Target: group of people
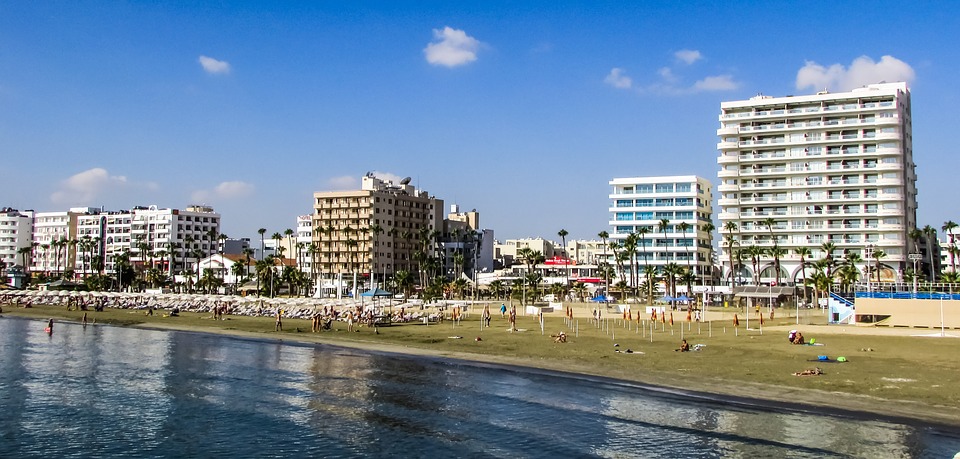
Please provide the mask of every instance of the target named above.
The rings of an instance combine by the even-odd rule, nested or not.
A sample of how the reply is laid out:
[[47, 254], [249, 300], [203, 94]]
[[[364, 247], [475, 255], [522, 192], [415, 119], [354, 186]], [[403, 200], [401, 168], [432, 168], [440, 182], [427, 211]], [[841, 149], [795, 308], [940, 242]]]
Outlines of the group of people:
[[788, 335], [788, 339], [791, 344], [798, 345], [802, 345], [806, 344], [805, 338], [802, 333], [796, 330], [791, 330]]

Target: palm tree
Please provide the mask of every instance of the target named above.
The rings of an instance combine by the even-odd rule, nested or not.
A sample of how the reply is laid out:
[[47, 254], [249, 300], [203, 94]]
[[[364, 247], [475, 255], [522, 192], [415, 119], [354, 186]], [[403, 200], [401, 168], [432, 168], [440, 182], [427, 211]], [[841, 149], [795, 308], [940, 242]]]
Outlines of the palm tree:
[[[681, 233], [684, 244], [686, 244], [685, 237], [686, 232], [691, 229], [691, 225], [685, 222], [680, 222], [677, 226]], [[689, 244], [687, 247], [686, 251], [687, 259], [687, 267], [688, 271], [691, 269]]]
[[654, 283], [656, 282], [657, 274], [657, 270], [655, 266], [646, 265], [644, 268], [644, 273], [646, 280], [645, 280], [647, 300], [648, 305], [652, 304], [654, 296]]
[[811, 252], [809, 248], [805, 247], [800, 247], [795, 249], [795, 253], [800, 259], [800, 268], [802, 279], [801, 284], [803, 287], [803, 298], [805, 304], [807, 301], [806, 276], [805, 270], [806, 266], [806, 262], [805, 260], [811, 256]]
[[261, 259], [265, 258], [264, 252], [265, 248], [264, 240], [264, 236], [268, 229], [264, 228], [259, 228], [257, 232], [260, 236], [261, 240], [261, 246], [260, 257]]
[[637, 233], [634, 232], [627, 235], [621, 244], [621, 247], [625, 256], [627, 262], [628, 260], [630, 274], [629, 285], [632, 289], [637, 286], [636, 277], [637, 270], [636, 267], [636, 254], [638, 247], [638, 242]]
[[826, 242], [821, 245], [821, 249], [825, 254], [823, 259], [825, 262], [826, 274], [832, 283], [833, 277], [832, 269], [835, 263], [834, 259], [833, 254], [836, 250], [836, 245], [831, 242]]
[[956, 238], [955, 231], [959, 225], [951, 220], [947, 220], [940, 229], [947, 235], [949, 244], [948, 249], [948, 253], [950, 256], [950, 264], [952, 272], [956, 272], [956, 258], [955, 253], [950, 250], [956, 247]]
[[746, 248], [746, 253], [750, 256], [752, 264], [753, 270], [753, 279], [754, 285], [760, 285], [760, 274], [759, 270], [760, 258], [765, 254], [765, 250], [761, 247], [751, 245]]
[[875, 250], [874, 253], [876, 277], [878, 285], [878, 288], [881, 281], [880, 274], [881, 276], [881, 259], [885, 258], [888, 255], [882, 250]]
[[762, 224], [768, 228], [773, 245], [772, 249], [767, 252], [774, 258], [774, 263], [776, 283], [779, 285], [780, 275], [780, 257], [784, 255], [784, 251], [780, 250], [778, 244], [778, 240], [773, 231], [776, 222], [771, 216], [762, 221]]
[[648, 261], [647, 256], [648, 256], [647, 247], [645, 240], [645, 236], [650, 233], [650, 228], [646, 226], [643, 226], [636, 228], [635, 233], [639, 238], [639, 246], [644, 259], [644, 269], [648, 265]]
[[785, 250], [779, 247], [772, 247], [767, 250], [767, 253], [771, 255], [774, 259], [775, 279], [776, 279], [775, 284], [778, 285], [780, 284], [781, 273], [779, 260], [786, 254]]
[[561, 237], [562, 245], [564, 252], [567, 256], [567, 262], [565, 263], [566, 267], [565, 272], [565, 280], [564, 287], [566, 288], [569, 283], [569, 254], [567, 254], [567, 247], [565, 242], [565, 238], [569, 233], [564, 229], [560, 229], [557, 235]]
[[[603, 262], [597, 264], [602, 267], [605, 266], [607, 258], [607, 241], [609, 237], [609, 233], [606, 231], [602, 231], [598, 233], [598, 237], [600, 237], [602, 241], [603, 247]], [[606, 273], [604, 269], [603, 275], [604, 273], [604, 286], [607, 287], [609, 283], [609, 279], [606, 277]]]
[[930, 281], [935, 283], [934, 260], [934, 246], [933, 242], [936, 238], [937, 233], [935, 229], [929, 225], [926, 225], [922, 230], [923, 236], [925, 237], [927, 244], [927, 249], [929, 264]]
[[[706, 259], [710, 262], [709, 273], [711, 280], [711, 285], [713, 285], [713, 281], [715, 278], [715, 266], [713, 263], [713, 257], [712, 234], [716, 227], [712, 222], [706, 222], [701, 226], [701, 230], [708, 235], [708, 247], [707, 245], [708, 253]], [[699, 242], [696, 237], [694, 239], [695, 247], [699, 250]]]
[[725, 224], [724, 229], [728, 232], [724, 239], [725, 239], [727, 247], [730, 268], [730, 272], [731, 294], [735, 286], [736, 273], [734, 263], [734, 246], [738, 244], [736, 238], [736, 234], [738, 230], [738, 225], [734, 222], [730, 221]]

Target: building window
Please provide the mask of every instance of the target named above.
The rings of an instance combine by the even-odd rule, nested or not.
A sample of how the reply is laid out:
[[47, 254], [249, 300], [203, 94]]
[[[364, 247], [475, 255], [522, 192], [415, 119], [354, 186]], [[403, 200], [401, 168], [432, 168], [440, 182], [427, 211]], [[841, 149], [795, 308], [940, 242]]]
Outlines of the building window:
[[670, 183], [671, 184], [656, 184], [655, 189], [657, 193], [669, 193], [674, 191], [674, 184]]

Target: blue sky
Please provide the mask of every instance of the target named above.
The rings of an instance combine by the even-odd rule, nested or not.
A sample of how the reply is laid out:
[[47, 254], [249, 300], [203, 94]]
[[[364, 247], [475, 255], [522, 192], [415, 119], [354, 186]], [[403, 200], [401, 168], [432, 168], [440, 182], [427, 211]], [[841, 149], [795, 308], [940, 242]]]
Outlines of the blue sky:
[[608, 227], [608, 181], [614, 177], [697, 174], [716, 182], [716, 133], [720, 101], [746, 99], [758, 93], [779, 96], [902, 78], [909, 80], [913, 99], [914, 151], [919, 179], [919, 224], [939, 228], [946, 219], [960, 220], [955, 195], [957, 114], [960, 11], [934, 3], [872, 2], [729, 3], [725, 2], [224, 2], [196, 5], [192, 2], [20, 2], [0, 2], [0, 205], [44, 211], [84, 205], [121, 209], [150, 204], [182, 208], [192, 203], [207, 203], [223, 214], [223, 232], [232, 237], [256, 237], [257, 227], [273, 232], [295, 227], [296, 215], [310, 213], [312, 192], [356, 188], [367, 170], [404, 178], [451, 204], [480, 211], [482, 226], [495, 229], [498, 239], [540, 236], [553, 239], [563, 227], [575, 238], [593, 238]]

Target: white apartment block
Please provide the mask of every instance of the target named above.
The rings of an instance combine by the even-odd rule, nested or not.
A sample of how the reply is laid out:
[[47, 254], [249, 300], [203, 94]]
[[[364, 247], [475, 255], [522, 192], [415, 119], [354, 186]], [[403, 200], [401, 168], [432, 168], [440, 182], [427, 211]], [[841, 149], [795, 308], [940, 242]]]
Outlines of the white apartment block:
[[[832, 258], [838, 259], [851, 252], [866, 258], [877, 251], [883, 250], [881, 279], [894, 281], [902, 270], [912, 249], [907, 234], [916, 224], [916, 177], [912, 151], [911, 106], [909, 90], [905, 83], [873, 84], [850, 92], [781, 97], [757, 96], [750, 99], [722, 103], [719, 118], [719, 230], [724, 241], [727, 223], [737, 224], [735, 249], [756, 246], [772, 248], [775, 244], [786, 252], [781, 259], [781, 282], [802, 279], [799, 259], [794, 250], [804, 246], [812, 252], [811, 261], [826, 257], [821, 246], [828, 241], [837, 246]], [[761, 284], [775, 279], [772, 257], [766, 255], [760, 268]], [[749, 282], [753, 274], [748, 260], [737, 277]], [[720, 260], [728, 277], [727, 254], [723, 253]], [[772, 219], [772, 234], [766, 223], [767, 219]], [[728, 250], [725, 243], [721, 243], [722, 251]]]
[[[218, 253], [220, 245], [220, 215], [210, 206], [189, 206], [184, 210], [151, 206], [147, 207], [137, 207], [132, 210], [132, 218], [130, 232], [131, 262], [142, 264], [153, 262], [156, 266], [171, 274], [194, 269], [198, 260]], [[148, 253], [141, 253], [139, 245], [142, 240], [150, 247]]]
[[100, 209], [87, 207], [78, 207], [64, 211], [38, 212], [34, 214], [33, 229], [33, 242], [37, 248], [31, 267], [31, 272], [60, 273], [75, 269], [77, 253], [75, 244], [67, 243], [72, 240], [77, 240], [78, 234], [78, 217], [83, 214], [96, 212]]
[[[193, 269], [197, 260], [217, 252], [219, 247], [220, 216], [209, 207], [192, 206], [184, 210], [148, 206], [119, 211], [107, 211], [94, 207], [75, 208], [65, 211], [35, 213], [33, 221], [33, 240], [37, 247], [32, 268], [33, 272], [62, 273], [71, 269], [81, 276], [94, 273], [94, 257], [102, 257], [105, 274], [115, 273], [116, 257], [123, 253], [129, 253], [131, 263], [142, 265], [151, 263], [172, 274]], [[140, 241], [147, 244], [148, 253], [141, 253]], [[76, 241], [57, 249], [56, 244], [63, 241]], [[81, 243], [89, 240], [93, 248], [85, 249]]]
[[300, 270], [306, 273], [311, 273], [313, 268], [313, 260], [316, 251], [310, 249], [313, 242], [313, 215], [301, 215], [297, 217], [296, 244], [297, 249], [295, 257]]
[[[633, 268], [642, 272], [645, 266], [654, 266], [659, 272], [667, 264], [674, 263], [682, 267], [689, 267], [698, 277], [698, 283], [705, 281], [712, 271], [711, 251], [712, 247], [712, 232], [708, 224], [712, 225], [712, 188], [710, 182], [704, 178], [693, 175], [672, 176], [615, 178], [608, 183], [612, 188], [610, 196], [610, 242], [623, 243], [631, 233], [637, 233], [640, 238], [637, 249], [637, 266]], [[611, 261], [614, 253], [610, 252], [611, 264], [617, 265]]]
[[[17, 251], [32, 245], [33, 223], [34, 211], [20, 211], [10, 208], [2, 208], [0, 212], [0, 262], [3, 269], [23, 264], [23, 256]], [[31, 253], [27, 258], [28, 267], [33, 257]]]

